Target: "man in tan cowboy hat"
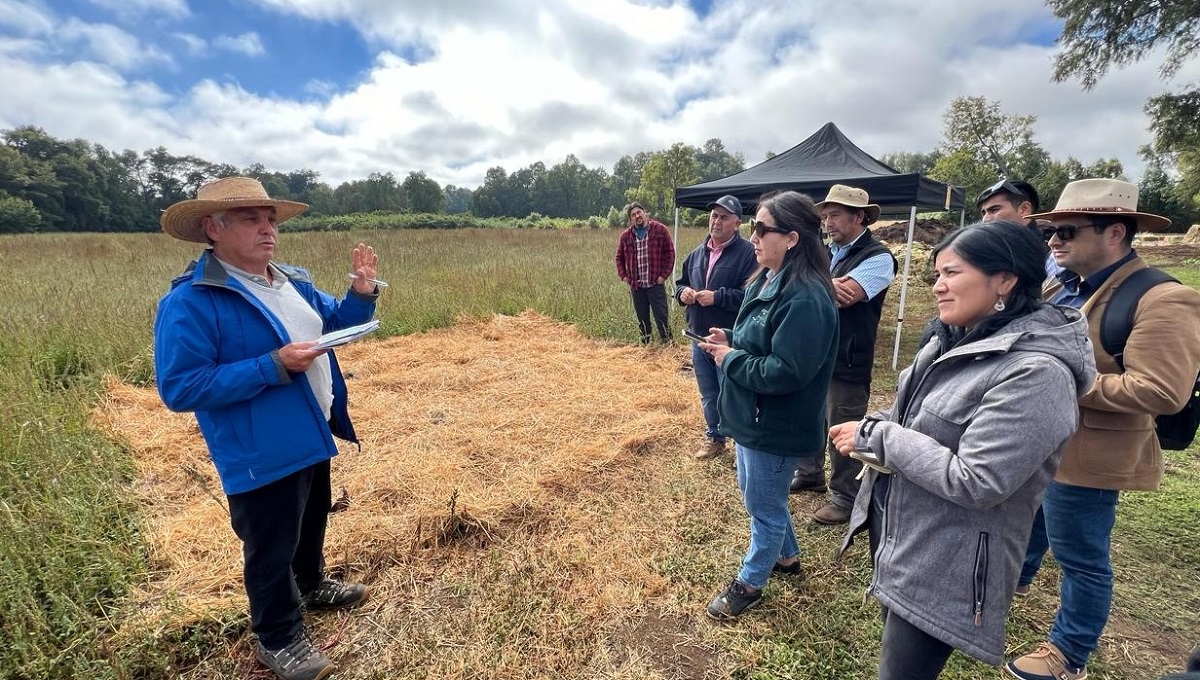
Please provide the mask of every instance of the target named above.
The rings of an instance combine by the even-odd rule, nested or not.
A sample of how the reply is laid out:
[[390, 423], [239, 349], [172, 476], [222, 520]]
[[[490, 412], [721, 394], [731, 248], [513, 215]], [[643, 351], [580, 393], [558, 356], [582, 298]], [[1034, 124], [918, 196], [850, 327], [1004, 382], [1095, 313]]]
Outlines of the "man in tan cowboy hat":
[[1137, 211], [1138, 187], [1113, 179], [1084, 179], [1067, 184], [1053, 211], [1030, 216], [1050, 220], [1045, 231], [1054, 260], [1066, 271], [1045, 290], [1047, 301], [1080, 309], [1087, 318], [1099, 373], [1092, 388], [1080, 399], [1080, 427], [1067, 444], [1055, 477], [1048, 487], [1031, 536], [1019, 587], [1027, 591], [1048, 544], [1062, 571], [1060, 607], [1046, 643], [1005, 665], [1010, 674], [1024, 680], [1079, 680], [1107, 622], [1111, 605], [1113, 577], [1109, 548], [1120, 490], [1156, 490], [1163, 474], [1163, 461], [1154, 423], [1155, 415], [1178, 412], [1187, 401], [1200, 363], [1200, 292], [1171, 281], [1151, 288], [1140, 298], [1123, 356], [1123, 371], [1100, 343], [1100, 320], [1115, 291], [1135, 272], [1148, 267], [1132, 248], [1133, 236], [1140, 231], [1162, 231], [1171, 223], [1164, 217]]
[[330, 460], [337, 452], [334, 436], [358, 443], [346, 409], [346, 386], [333, 353], [313, 346], [323, 333], [366, 322], [373, 316], [378, 292], [375, 279], [378, 258], [373, 249], [358, 243], [350, 256], [354, 281], [341, 301], [317, 289], [307, 271], [274, 262], [279, 223], [304, 212], [306, 204], [270, 198], [257, 180], [232, 176], [201, 186], [195, 199], [172, 204], [161, 217], [162, 230], [181, 240], [208, 244], [208, 248], [175, 280], [159, 304], [154, 329], [154, 357], [158, 392], [170, 410], [194, 412], [227, 498], [232, 527], [243, 545], [245, 586], [250, 604], [252, 629], [258, 637], [257, 658], [283, 680], [323, 678], [334, 670], [333, 664], [310, 640], [300, 610], [341, 608], [358, 604], [366, 597], [366, 586], [329, 579], [324, 572], [323, 543], [331, 503]]
[[[839, 339], [834, 371], [827, 399], [827, 417], [829, 425], [861, 419], [867, 411], [876, 338], [886, 292], [897, 271], [895, 258], [885, 246], [875, 239], [867, 227], [878, 219], [880, 207], [870, 203], [868, 193], [862, 189], [836, 184], [831, 187], [825, 200], [814, 205], [829, 236], [831, 272], [839, 319]], [[858, 461], [838, 454], [830, 442], [828, 456], [830, 460], [829, 501], [812, 515], [817, 523], [831, 525], [847, 523], [859, 485], [857, 477], [863, 465]], [[825, 491], [824, 455], [805, 460], [792, 481], [792, 491]]]

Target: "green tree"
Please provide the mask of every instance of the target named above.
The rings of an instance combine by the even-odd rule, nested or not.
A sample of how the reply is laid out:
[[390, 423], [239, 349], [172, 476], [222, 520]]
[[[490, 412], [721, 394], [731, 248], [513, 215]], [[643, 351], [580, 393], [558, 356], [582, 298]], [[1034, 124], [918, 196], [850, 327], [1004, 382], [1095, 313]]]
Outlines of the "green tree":
[[23, 233], [39, 231], [42, 225], [42, 217], [33, 203], [25, 199], [0, 194], [0, 233]]
[[446, 185], [443, 190], [445, 197], [445, 211], [449, 214], [457, 214], [469, 212], [471, 210], [472, 198], [472, 191], [464, 187], [460, 187], [453, 185]]
[[440, 213], [444, 210], [445, 202], [445, 196], [440, 186], [435, 180], [428, 178], [423, 171], [413, 171], [406, 177], [401, 186], [406, 211], [412, 213]]
[[[1048, 5], [1064, 25], [1058, 42], [1062, 48], [1056, 58], [1054, 78], [1060, 82], [1077, 76], [1085, 89], [1091, 89], [1111, 68], [1124, 66], [1160, 52], [1164, 56], [1158, 72], [1164, 80], [1173, 77], [1185, 62], [1194, 59], [1200, 44], [1200, 0], [1123, 0], [1119, 2], [1096, 2], [1092, 0], [1048, 0]], [[1181, 91], [1156, 96], [1148, 100], [1145, 108], [1154, 137], [1151, 152], [1165, 161], [1173, 163], [1179, 169], [1181, 186], [1193, 204], [1200, 200], [1200, 88], [1193, 81]]]
[[705, 142], [703, 146], [696, 154], [696, 158], [699, 168], [699, 181], [707, 181], [724, 177], [740, 172], [745, 169], [745, 160], [743, 155], [739, 152], [731, 154], [725, 148], [722, 141], [718, 138], [711, 138]]
[[943, 154], [936, 150], [930, 153], [910, 152], [895, 152], [887, 154], [881, 157], [880, 161], [899, 172], [907, 174], [911, 173], [926, 174], [930, 173]]
[[677, 187], [689, 185], [699, 181], [699, 165], [696, 159], [696, 148], [679, 142], [674, 144], [667, 150], [653, 154], [643, 169], [641, 182], [638, 187], [627, 192], [628, 199], [641, 202], [651, 214], [662, 216], [669, 214], [674, 206], [674, 192]]
[[1144, 173], [1139, 182], [1138, 208], [1142, 211], [1165, 216], [1172, 221], [1172, 231], [1185, 231], [1199, 217], [1196, 205], [1181, 182], [1170, 177], [1165, 168], [1163, 158], [1153, 157], [1148, 160]]

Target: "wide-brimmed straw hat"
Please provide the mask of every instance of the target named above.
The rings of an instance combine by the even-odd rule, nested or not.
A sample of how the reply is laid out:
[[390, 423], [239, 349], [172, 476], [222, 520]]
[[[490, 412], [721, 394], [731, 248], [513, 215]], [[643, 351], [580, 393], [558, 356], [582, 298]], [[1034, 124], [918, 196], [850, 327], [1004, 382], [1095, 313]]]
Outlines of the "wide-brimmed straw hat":
[[164, 232], [182, 240], [203, 243], [208, 243], [202, 225], [203, 217], [231, 209], [253, 207], [275, 207], [277, 222], [281, 223], [304, 212], [309, 205], [298, 202], [270, 198], [261, 183], [254, 178], [234, 176], [219, 179], [199, 187], [196, 198], [175, 203], [164, 211], [160, 219], [160, 224]]
[[1068, 183], [1064, 188], [1054, 209], [1048, 212], [1029, 215], [1030, 219], [1051, 219], [1058, 217], [1073, 215], [1082, 215], [1086, 216], [1107, 215], [1130, 217], [1136, 220], [1137, 230], [1152, 232], [1166, 230], [1172, 223], [1167, 217], [1137, 211], [1138, 187], [1131, 183], [1114, 179], [1096, 178], [1079, 180]]
[[862, 189], [839, 184], [834, 184], [830, 189], [825, 199], [814, 206], [819, 212], [825, 204], [833, 203], [865, 211], [866, 215], [864, 226], [869, 225], [876, 221], [880, 214], [880, 206], [869, 202], [868, 192]]

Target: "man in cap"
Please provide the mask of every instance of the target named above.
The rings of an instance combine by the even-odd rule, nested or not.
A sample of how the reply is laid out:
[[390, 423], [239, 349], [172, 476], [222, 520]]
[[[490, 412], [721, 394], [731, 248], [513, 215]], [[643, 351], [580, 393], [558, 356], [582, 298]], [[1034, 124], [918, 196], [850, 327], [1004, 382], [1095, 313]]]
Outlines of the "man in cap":
[[1167, 218], [1137, 211], [1138, 187], [1114, 179], [1084, 179], [1067, 184], [1053, 211], [1030, 216], [1050, 220], [1046, 233], [1053, 258], [1064, 270], [1058, 281], [1046, 287], [1047, 301], [1078, 308], [1087, 316], [1098, 373], [1094, 386], [1080, 399], [1080, 427], [1066, 445], [1056, 476], [1045, 492], [1041, 512], [1045, 527], [1034, 526], [1020, 583], [1027, 588], [1048, 544], [1062, 573], [1059, 610], [1047, 640], [1033, 652], [1007, 663], [1008, 673], [1023, 680], [1079, 680], [1086, 677], [1085, 665], [1096, 647], [1109, 615], [1113, 586], [1110, 545], [1120, 490], [1157, 490], [1164, 466], [1154, 422], [1155, 415], [1178, 412], [1188, 400], [1200, 363], [1200, 293], [1171, 281], [1151, 288], [1140, 298], [1123, 355], [1123, 368], [1103, 349], [1100, 339], [1101, 319], [1116, 290], [1135, 272], [1148, 267], [1132, 248], [1133, 236], [1140, 231], [1162, 231], [1171, 224]]
[[648, 344], [652, 336], [650, 317], [652, 311], [662, 342], [669, 342], [668, 306], [664, 283], [672, 274], [675, 258], [675, 252], [669, 231], [662, 223], [649, 218], [644, 207], [640, 203], [634, 202], [627, 205], [624, 210], [628, 226], [620, 235], [615, 259], [617, 271], [621, 280], [629, 286], [643, 344]]
[[258, 637], [257, 658], [283, 680], [310, 680], [327, 676], [335, 667], [308, 637], [301, 610], [342, 608], [360, 603], [366, 597], [366, 586], [334, 580], [324, 574], [323, 543], [331, 503], [330, 460], [337, 452], [334, 436], [357, 443], [347, 410], [345, 383], [332, 352], [315, 347], [317, 338], [326, 332], [366, 322], [373, 316], [378, 292], [375, 279], [378, 257], [372, 248], [358, 243], [351, 255], [352, 285], [342, 301], [317, 289], [307, 271], [274, 262], [279, 224], [307, 209], [306, 204], [270, 198], [257, 179], [228, 176], [200, 187], [196, 199], [179, 202], [165, 210], [159, 223], [167, 234], [186, 241], [208, 244], [207, 249], [175, 280], [159, 304], [154, 327], [154, 357], [158, 392], [170, 410], [194, 412], [227, 498], [232, 528], [243, 544], [245, 586], [250, 605], [252, 629]]
[[[875, 239], [867, 227], [878, 219], [880, 207], [870, 203], [868, 193], [863, 189], [834, 184], [825, 199], [815, 205], [830, 239], [830, 260], [835, 300], [839, 314], [839, 339], [834, 371], [827, 399], [827, 420], [830, 425], [863, 419], [868, 407], [876, 338], [886, 292], [897, 271], [895, 258], [887, 247]], [[848, 522], [859, 484], [857, 477], [863, 466], [859, 461], [839, 454], [830, 442], [828, 449], [831, 469], [828, 502], [814, 513], [813, 520], [821, 524], [834, 525]], [[825, 491], [824, 455], [804, 460], [791, 485], [792, 491]]]
[[[738, 230], [743, 212], [741, 202], [733, 195], [725, 195], [708, 205], [710, 235], [686, 258], [675, 286], [675, 299], [685, 306], [688, 329], [699, 335], [708, 337], [711, 328], [732, 328], [743, 299], [745, 282], [757, 266], [753, 245], [739, 234]], [[726, 448], [726, 438], [719, 433], [717, 401], [723, 374], [711, 356], [692, 341], [692, 361], [706, 424], [706, 442], [693, 456], [700, 461], [720, 455]]]

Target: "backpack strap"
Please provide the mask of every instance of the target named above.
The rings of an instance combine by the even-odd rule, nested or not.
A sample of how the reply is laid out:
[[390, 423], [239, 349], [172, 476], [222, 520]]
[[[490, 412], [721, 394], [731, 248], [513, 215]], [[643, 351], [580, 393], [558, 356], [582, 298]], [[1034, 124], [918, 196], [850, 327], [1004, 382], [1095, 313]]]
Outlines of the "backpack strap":
[[1109, 301], [1101, 318], [1100, 331], [1101, 348], [1114, 358], [1120, 370], [1124, 372], [1123, 352], [1133, 325], [1136, 309], [1141, 298], [1150, 288], [1169, 281], [1179, 283], [1179, 281], [1160, 269], [1149, 267], [1134, 272], [1119, 285]]

